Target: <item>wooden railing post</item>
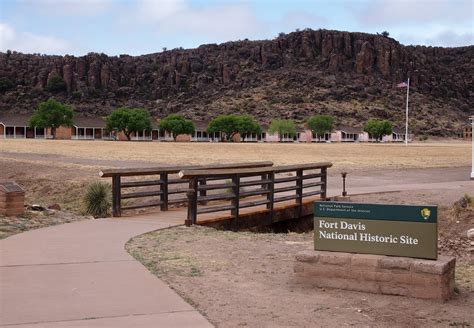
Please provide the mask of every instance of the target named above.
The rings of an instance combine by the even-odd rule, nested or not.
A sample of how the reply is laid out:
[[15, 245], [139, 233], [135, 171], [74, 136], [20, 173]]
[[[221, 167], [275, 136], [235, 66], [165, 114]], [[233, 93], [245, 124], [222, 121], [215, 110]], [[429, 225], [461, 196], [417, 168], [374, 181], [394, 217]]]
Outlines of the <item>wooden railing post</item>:
[[187, 219], [185, 220], [185, 224], [186, 226], [190, 226], [197, 223], [197, 207], [198, 185], [198, 177], [194, 177], [190, 179], [189, 184], [189, 189], [192, 189], [187, 193], [188, 201], [188, 208]]
[[323, 199], [325, 200], [327, 196], [327, 167], [323, 167], [322, 169], [321, 167], [321, 183], [322, 181], [321, 190], [321, 199]]
[[275, 173], [271, 172], [267, 174], [267, 179], [271, 181], [268, 185], [267, 183], [267, 188], [269, 192], [267, 195], [268, 204], [267, 202], [266, 207], [269, 211], [269, 215], [268, 224], [269, 224], [273, 223], [274, 213], [274, 187]]
[[301, 217], [303, 201], [303, 170], [299, 168], [296, 172], [297, 176], [296, 185], [296, 193], [297, 199], [296, 197], [297, 209], [297, 213], [298, 217]]
[[121, 215], [121, 176], [119, 175], [114, 175], [112, 178], [112, 200], [113, 216], [116, 217], [120, 217]]
[[162, 203], [160, 206], [161, 211], [168, 211], [168, 173], [160, 173], [160, 179], [162, 182], [162, 184], [160, 186], [160, 191], [162, 191], [162, 194], [160, 195], [160, 199]]
[[237, 230], [238, 227], [237, 224], [239, 216], [240, 190], [240, 176], [235, 174], [232, 178], [233, 188], [232, 186], [234, 197], [232, 200], [232, 204], [234, 207], [231, 211], [231, 215], [233, 216], [232, 225], [233, 230]]
[[[262, 174], [261, 177], [262, 182], [263, 180], [267, 180], [267, 174]], [[261, 184], [262, 189], [267, 189], [268, 185], [263, 183], [262, 186]]]
[[[204, 176], [204, 178], [199, 179], [199, 186], [206, 186], [207, 184], [207, 180]], [[199, 195], [200, 197], [204, 197], [207, 196], [207, 190], [204, 189], [199, 191]], [[206, 200], [199, 203], [205, 205], [207, 204]]]

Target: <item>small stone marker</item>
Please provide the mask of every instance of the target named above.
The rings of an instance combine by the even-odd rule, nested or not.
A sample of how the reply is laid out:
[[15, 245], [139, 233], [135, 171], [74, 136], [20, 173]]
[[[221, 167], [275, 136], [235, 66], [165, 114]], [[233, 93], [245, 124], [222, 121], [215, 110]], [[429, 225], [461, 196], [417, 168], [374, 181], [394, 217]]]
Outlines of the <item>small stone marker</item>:
[[24, 205], [25, 193], [23, 189], [19, 185], [14, 182], [0, 182], [0, 214], [7, 216], [16, 216], [24, 214]]

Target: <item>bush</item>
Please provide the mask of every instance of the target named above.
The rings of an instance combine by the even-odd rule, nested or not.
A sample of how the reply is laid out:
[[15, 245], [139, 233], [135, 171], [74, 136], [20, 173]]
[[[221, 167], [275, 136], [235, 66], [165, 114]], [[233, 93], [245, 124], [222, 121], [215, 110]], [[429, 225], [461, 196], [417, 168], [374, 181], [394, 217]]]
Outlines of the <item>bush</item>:
[[14, 87], [14, 83], [9, 79], [5, 77], [0, 77], [0, 92], [3, 92], [8, 90]]
[[47, 86], [47, 90], [54, 93], [59, 92], [65, 91], [66, 89], [66, 84], [63, 79], [59, 76], [53, 76], [48, 82]]
[[88, 188], [85, 195], [83, 200], [86, 213], [95, 217], [96, 218], [101, 217], [105, 217], [109, 216], [111, 207], [111, 189], [110, 185], [105, 183], [99, 182], [93, 182]]

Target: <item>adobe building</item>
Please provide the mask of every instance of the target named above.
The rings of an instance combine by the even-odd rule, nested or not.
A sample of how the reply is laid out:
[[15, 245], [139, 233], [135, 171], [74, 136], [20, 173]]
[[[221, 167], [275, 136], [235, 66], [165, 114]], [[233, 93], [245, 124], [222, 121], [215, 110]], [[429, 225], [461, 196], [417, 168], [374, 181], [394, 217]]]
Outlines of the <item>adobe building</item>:
[[33, 139], [44, 139], [46, 135], [46, 129], [40, 128], [35, 128], [29, 127], [29, 123], [30, 115], [16, 114], [18, 115], [8, 115], [0, 116], [0, 139], [26, 139], [24, 138]]

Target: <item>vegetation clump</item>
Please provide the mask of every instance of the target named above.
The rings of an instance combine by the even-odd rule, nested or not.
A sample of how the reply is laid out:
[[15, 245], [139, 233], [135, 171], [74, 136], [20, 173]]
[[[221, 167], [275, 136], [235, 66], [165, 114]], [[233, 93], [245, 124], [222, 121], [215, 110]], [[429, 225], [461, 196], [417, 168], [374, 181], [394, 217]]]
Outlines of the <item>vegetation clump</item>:
[[380, 120], [372, 119], [368, 121], [364, 127], [364, 131], [368, 133], [371, 137], [376, 139], [376, 141], [381, 141], [383, 136], [386, 135], [391, 135], [393, 131], [393, 129], [392, 125], [389, 121], [385, 120]]
[[220, 115], [218, 116], [210, 122], [207, 131], [209, 134], [221, 132], [226, 140], [229, 141], [233, 140], [236, 135], [239, 134], [241, 138], [248, 134], [255, 133], [260, 134], [262, 131], [260, 126], [252, 116], [248, 115], [239, 115], [231, 114], [229, 115]]
[[90, 184], [87, 190], [83, 200], [84, 205], [86, 214], [92, 215], [96, 218], [101, 217], [106, 217], [110, 215], [111, 203], [111, 189], [110, 185], [105, 183], [99, 182], [95, 182]]
[[29, 127], [46, 128], [50, 128], [53, 139], [56, 138], [56, 131], [60, 126], [64, 126], [69, 127], [73, 125], [73, 121], [74, 111], [72, 107], [57, 101], [53, 98], [51, 98], [46, 101], [39, 104], [37, 109], [34, 112], [29, 121]]
[[291, 138], [295, 136], [296, 134], [296, 125], [294, 121], [293, 120], [283, 119], [273, 119], [268, 129], [269, 134], [274, 134], [278, 133], [280, 143], [282, 140], [284, 135], [285, 135]]
[[325, 134], [331, 132], [333, 126], [334, 118], [328, 115], [314, 115], [316, 116], [312, 116], [308, 121], [307, 124], [310, 130], [316, 135], [320, 141], [321, 137]]
[[139, 108], [119, 108], [112, 112], [106, 119], [106, 130], [110, 131], [121, 132], [126, 136], [127, 140], [131, 141], [131, 134], [144, 131], [150, 132], [152, 128], [151, 123], [151, 118], [149, 113], [145, 109]]
[[59, 76], [54, 76], [48, 81], [47, 86], [47, 91], [55, 93], [61, 92], [66, 90], [66, 84], [63, 79]]
[[176, 141], [178, 135], [185, 134], [193, 135], [195, 131], [195, 127], [192, 121], [187, 119], [183, 116], [178, 114], [170, 114], [160, 122], [159, 127], [160, 129], [165, 131], [169, 133], [173, 136], [174, 141]]

